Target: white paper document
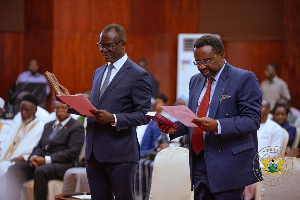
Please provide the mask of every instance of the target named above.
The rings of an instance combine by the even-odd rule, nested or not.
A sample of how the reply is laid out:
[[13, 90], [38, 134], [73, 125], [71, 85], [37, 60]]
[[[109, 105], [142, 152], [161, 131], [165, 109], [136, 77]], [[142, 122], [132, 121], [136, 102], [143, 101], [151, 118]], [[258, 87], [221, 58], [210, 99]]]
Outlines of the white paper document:
[[177, 120], [181, 122], [185, 125], [189, 127], [197, 127], [197, 125], [191, 122], [194, 119], [200, 118], [186, 106], [184, 105], [180, 105], [182, 106], [161, 106], [165, 111], [173, 117], [177, 119]]
[[83, 94], [78, 94], [74, 95], [57, 95], [57, 97], [67, 104], [69, 107], [74, 109], [81, 114], [81, 115], [94, 117], [94, 115], [89, 111], [92, 110], [96, 110], [96, 109], [90, 102]]

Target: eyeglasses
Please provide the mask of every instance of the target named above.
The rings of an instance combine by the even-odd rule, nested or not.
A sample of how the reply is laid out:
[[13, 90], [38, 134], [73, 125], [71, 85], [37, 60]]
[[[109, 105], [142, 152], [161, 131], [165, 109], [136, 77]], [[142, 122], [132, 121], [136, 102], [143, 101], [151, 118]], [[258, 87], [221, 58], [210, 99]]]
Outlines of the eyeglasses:
[[120, 40], [119, 42], [112, 44], [102, 44], [99, 42], [96, 44], [98, 49], [101, 50], [106, 49], [110, 51], [112, 51], [116, 45], [120, 43], [121, 42], [123, 42], [123, 40]]
[[205, 59], [198, 61], [194, 60], [193, 63], [193, 64], [198, 66], [205, 65], [205, 66], [209, 64], [210, 64], [211, 61], [217, 54], [216, 55], [210, 58]]

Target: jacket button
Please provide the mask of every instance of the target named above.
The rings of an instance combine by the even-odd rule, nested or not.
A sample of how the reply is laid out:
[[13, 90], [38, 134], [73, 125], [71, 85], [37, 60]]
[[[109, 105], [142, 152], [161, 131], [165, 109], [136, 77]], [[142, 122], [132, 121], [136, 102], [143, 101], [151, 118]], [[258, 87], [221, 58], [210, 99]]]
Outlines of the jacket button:
[[221, 149], [218, 149], [219, 154], [221, 151]]

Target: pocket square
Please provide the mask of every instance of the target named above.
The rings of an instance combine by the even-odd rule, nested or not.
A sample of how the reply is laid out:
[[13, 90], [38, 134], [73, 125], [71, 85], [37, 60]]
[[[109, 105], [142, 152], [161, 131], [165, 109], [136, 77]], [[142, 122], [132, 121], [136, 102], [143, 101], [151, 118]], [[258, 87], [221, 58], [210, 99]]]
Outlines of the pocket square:
[[220, 107], [222, 107], [222, 100], [226, 99], [231, 97], [231, 96], [224, 94], [221, 96], [220, 103]]

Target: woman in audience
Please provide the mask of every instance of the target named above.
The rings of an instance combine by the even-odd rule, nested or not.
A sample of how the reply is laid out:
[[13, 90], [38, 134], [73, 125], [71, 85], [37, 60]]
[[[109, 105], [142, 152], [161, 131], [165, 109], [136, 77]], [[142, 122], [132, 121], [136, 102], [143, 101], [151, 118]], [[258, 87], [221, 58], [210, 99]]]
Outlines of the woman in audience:
[[285, 106], [278, 104], [276, 104], [273, 111], [273, 120], [276, 122], [288, 131], [289, 135], [288, 147], [289, 146], [291, 147], [296, 135], [296, 129], [293, 125], [292, 127], [287, 120], [288, 112], [287, 108]]

